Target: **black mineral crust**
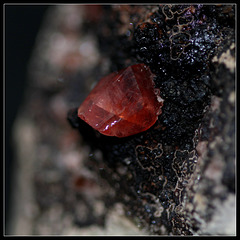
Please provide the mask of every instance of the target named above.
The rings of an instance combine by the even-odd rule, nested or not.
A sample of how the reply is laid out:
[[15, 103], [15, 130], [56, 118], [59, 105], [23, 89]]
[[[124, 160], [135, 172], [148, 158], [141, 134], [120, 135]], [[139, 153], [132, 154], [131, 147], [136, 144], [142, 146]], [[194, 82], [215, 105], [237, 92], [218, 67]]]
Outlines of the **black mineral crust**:
[[[69, 112], [68, 119], [73, 126], [78, 128], [83, 138], [91, 147], [93, 153], [97, 149], [101, 150], [106, 167], [98, 173], [107, 180], [117, 193], [115, 200], [125, 204], [126, 214], [134, 219], [140, 227], [148, 228], [151, 234], [191, 235], [204, 233], [201, 220], [207, 223], [211, 221], [217, 206], [212, 203], [219, 198], [223, 203], [227, 198], [228, 194], [235, 192], [235, 100], [231, 97], [235, 90], [235, 69], [231, 69], [220, 59], [228, 50], [230, 57], [234, 58], [235, 41], [235, 5], [212, 5], [199, 4], [195, 5], [159, 5], [146, 7], [148, 14], [141, 13], [138, 7], [129, 5], [122, 9], [118, 9], [111, 6], [102, 6], [103, 15], [96, 26], [92, 25], [89, 31], [96, 31], [99, 43], [101, 54], [110, 58], [110, 70], [114, 71], [136, 63], [146, 63], [156, 75], [154, 80], [156, 88], [160, 88], [160, 94], [164, 101], [162, 112], [155, 125], [145, 132], [129, 137], [121, 139], [104, 136], [85, 126], [77, 116], [77, 108]], [[217, 157], [220, 162], [222, 174], [219, 181], [215, 181], [214, 177], [210, 180], [205, 172]], [[204, 211], [199, 210], [196, 196], [200, 195], [208, 199]], [[92, 168], [98, 172], [102, 163], [97, 160], [94, 153], [89, 160]], [[131, 23], [131, 29], [122, 35], [120, 28]], [[129, 20], [124, 22], [122, 15], [127, 12]], [[214, 190], [219, 184], [222, 190], [218, 194]], [[205, 150], [197, 150], [202, 143], [205, 143]], [[218, 101], [216, 108], [212, 106]]]

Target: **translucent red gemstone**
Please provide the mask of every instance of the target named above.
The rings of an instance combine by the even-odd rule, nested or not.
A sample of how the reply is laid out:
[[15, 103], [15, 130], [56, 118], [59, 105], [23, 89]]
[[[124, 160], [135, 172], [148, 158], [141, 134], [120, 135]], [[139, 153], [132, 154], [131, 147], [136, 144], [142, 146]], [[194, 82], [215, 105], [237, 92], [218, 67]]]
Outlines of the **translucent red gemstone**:
[[143, 64], [136, 64], [109, 75], [101, 79], [94, 89], [91, 92], [78, 109], [78, 116], [99, 132], [105, 135], [120, 137], [125, 137], [139, 133], [148, 129], [156, 122], [158, 117], [162, 113], [161, 108], [163, 105], [163, 99], [159, 96], [157, 96], [157, 92], [154, 88], [153, 75], [148, 67]]

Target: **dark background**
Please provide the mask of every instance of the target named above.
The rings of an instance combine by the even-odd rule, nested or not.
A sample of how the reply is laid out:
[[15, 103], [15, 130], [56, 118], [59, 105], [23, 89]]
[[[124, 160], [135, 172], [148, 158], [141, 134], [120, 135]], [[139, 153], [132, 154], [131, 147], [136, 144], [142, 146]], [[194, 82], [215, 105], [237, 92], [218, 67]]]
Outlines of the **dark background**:
[[27, 65], [31, 55], [37, 34], [40, 28], [45, 13], [48, 7], [47, 5], [5, 5], [4, 8], [5, 15], [4, 21], [5, 35], [4, 33], [5, 41], [5, 114], [5, 186], [5, 229], [7, 235], [10, 217], [9, 215], [11, 208], [10, 204], [11, 192], [11, 188], [14, 192], [14, 186], [12, 186], [11, 175], [11, 170], [14, 164], [14, 149], [12, 145], [12, 126], [17, 115], [18, 107], [22, 104], [24, 91], [27, 78]]

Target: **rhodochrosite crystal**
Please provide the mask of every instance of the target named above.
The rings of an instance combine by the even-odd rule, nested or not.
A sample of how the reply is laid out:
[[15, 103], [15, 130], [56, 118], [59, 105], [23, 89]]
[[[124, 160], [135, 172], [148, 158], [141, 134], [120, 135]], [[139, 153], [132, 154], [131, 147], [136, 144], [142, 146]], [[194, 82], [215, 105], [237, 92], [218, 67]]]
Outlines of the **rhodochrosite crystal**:
[[78, 109], [78, 116], [92, 127], [104, 135], [120, 137], [125, 137], [139, 133], [148, 129], [156, 122], [159, 114], [161, 114], [161, 108], [163, 105], [163, 99], [157, 96], [157, 92], [154, 88], [153, 75], [148, 67], [143, 64], [136, 64], [109, 75], [101, 79], [94, 89], [91, 92]]

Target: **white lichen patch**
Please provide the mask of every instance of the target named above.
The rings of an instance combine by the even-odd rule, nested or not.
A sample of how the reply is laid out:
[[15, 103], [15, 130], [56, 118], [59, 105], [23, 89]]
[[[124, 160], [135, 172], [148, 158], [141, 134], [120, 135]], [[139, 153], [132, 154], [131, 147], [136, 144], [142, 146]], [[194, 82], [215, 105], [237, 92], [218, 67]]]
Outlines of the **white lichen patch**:
[[232, 194], [228, 196], [227, 200], [222, 203], [220, 201], [216, 201], [215, 203], [217, 207], [217, 208], [213, 217], [209, 223], [205, 225], [203, 229], [202, 234], [206, 234], [223, 235], [235, 236], [236, 234], [236, 200], [235, 196]]
[[235, 97], [236, 99], [235, 95], [235, 91], [232, 91], [229, 96], [228, 101], [232, 104], [236, 103], [235, 102]]
[[234, 73], [236, 66], [236, 61], [235, 56], [232, 56], [230, 52], [231, 49], [232, 51], [235, 47], [235, 44], [233, 42], [229, 49], [225, 52], [221, 54], [221, 56], [219, 58], [216, 56], [213, 57], [212, 62], [214, 63], [218, 62], [219, 64], [223, 63], [230, 71], [232, 73]]

